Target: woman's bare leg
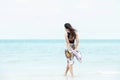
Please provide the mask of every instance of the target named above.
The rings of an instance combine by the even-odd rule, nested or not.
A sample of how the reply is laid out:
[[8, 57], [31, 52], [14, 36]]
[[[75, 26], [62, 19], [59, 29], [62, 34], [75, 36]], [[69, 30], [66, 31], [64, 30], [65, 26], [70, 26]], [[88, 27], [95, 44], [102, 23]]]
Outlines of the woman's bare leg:
[[73, 76], [73, 69], [72, 65], [74, 64], [69, 64], [69, 67], [72, 78]]
[[67, 63], [66, 70], [64, 76], [66, 76], [68, 72], [69, 68], [69, 63]]

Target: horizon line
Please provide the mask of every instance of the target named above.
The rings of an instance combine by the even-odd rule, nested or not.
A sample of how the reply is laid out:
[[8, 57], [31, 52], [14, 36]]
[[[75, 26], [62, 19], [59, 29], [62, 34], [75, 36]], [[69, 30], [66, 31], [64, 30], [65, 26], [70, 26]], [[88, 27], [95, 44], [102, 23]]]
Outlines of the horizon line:
[[[28, 42], [38, 43], [42, 43], [40, 42], [44, 43], [46, 42], [47, 43], [54, 43], [52, 42], [57, 43], [61, 43], [65, 42], [65, 39], [0, 39], [0, 43], [9, 43], [13, 42], [11, 43], [20, 42], [25, 42], [30, 43]], [[119, 42], [120, 44], [120, 39], [79, 39], [80, 43], [109, 43], [111, 42], [114, 43], [112, 42], [117, 43]]]

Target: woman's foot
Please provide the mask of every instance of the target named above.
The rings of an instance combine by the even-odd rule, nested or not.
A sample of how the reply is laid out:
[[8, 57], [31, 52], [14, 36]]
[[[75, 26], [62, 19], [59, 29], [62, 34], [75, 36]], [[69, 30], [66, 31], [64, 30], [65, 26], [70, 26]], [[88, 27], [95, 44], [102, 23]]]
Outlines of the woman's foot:
[[64, 75], [65, 76], [67, 76], [66, 72]]
[[71, 75], [72, 79], [74, 76], [75, 75]]

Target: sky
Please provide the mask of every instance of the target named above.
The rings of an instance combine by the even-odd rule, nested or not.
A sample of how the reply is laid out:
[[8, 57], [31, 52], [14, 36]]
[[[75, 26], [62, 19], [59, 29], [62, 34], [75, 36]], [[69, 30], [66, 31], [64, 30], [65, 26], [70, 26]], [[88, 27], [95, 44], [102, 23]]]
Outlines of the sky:
[[0, 0], [0, 39], [64, 39], [65, 30], [64, 29], [64, 25], [65, 23], [69, 23], [76, 29], [80, 39], [120, 39], [120, 0]]

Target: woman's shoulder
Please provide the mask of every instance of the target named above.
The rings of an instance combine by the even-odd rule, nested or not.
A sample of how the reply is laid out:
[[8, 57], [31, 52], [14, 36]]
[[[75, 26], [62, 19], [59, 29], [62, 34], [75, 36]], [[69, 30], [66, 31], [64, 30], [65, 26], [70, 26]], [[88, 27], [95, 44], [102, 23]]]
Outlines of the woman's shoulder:
[[65, 34], [67, 36], [69, 32], [65, 32], [64, 36]]
[[75, 32], [76, 36], [78, 36], [78, 34], [79, 33]]

